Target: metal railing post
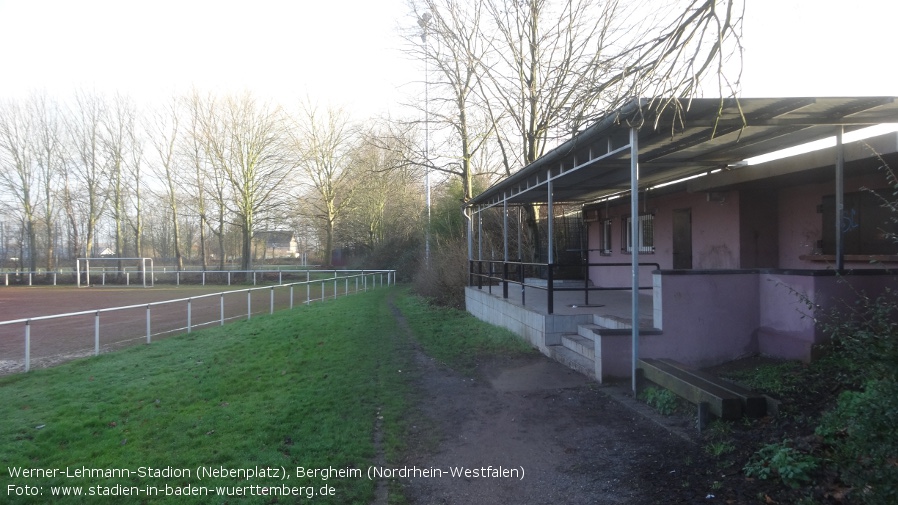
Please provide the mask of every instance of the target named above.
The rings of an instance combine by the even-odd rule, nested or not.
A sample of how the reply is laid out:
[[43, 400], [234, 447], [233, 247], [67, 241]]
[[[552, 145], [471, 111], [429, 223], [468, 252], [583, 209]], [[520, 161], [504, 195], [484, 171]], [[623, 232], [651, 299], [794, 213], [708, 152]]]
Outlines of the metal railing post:
[[553, 266], [551, 262], [548, 265], [547, 279], [548, 283], [547, 302], [547, 310], [548, 314], [553, 314], [554, 310], [554, 279]]
[[306, 305], [309, 305], [310, 303], [310, 284], [307, 280], [306, 285]]
[[25, 370], [27, 373], [30, 369], [30, 350], [31, 346], [30, 337], [30, 320], [25, 321]]
[[147, 303], [146, 310], [146, 340], [147, 344], [151, 344], [151, 305]]
[[95, 355], [99, 355], [99, 337], [100, 319], [100, 315], [99, 311], [95, 311], [95, 324], [94, 339], [95, 347], [94, 351]]
[[507, 261], [503, 263], [503, 298], [506, 299], [508, 298], [508, 263]]
[[294, 302], [294, 286], [291, 284], [289, 287], [289, 308], [293, 310]]
[[224, 294], [223, 292], [220, 296], [220, 325], [223, 326], [225, 322], [225, 317], [224, 298]]
[[251, 290], [247, 290], [247, 320], [251, 320]]
[[337, 291], [338, 287], [337, 282], [337, 276], [338, 274], [336, 270], [334, 272], [334, 299], [337, 299]]
[[521, 283], [521, 298], [522, 306], [525, 306], [525, 286], [524, 269], [524, 265], [522, 261], [519, 265], [519, 279]]
[[273, 285], [270, 289], [270, 314], [274, 314], [274, 288]]
[[188, 297], [187, 304], [187, 334], [191, 333], [192, 319], [192, 299]]

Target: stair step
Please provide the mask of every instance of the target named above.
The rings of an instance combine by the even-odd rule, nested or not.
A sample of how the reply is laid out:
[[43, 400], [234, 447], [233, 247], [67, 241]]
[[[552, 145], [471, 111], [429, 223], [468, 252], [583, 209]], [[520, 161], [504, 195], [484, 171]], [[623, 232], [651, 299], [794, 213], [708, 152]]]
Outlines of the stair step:
[[563, 334], [561, 338], [563, 346], [583, 356], [593, 360], [595, 359], [595, 355], [594, 340], [579, 334]]
[[562, 345], [550, 346], [552, 354], [552, 358], [574, 370], [579, 372], [591, 378], [595, 379], [595, 361]]

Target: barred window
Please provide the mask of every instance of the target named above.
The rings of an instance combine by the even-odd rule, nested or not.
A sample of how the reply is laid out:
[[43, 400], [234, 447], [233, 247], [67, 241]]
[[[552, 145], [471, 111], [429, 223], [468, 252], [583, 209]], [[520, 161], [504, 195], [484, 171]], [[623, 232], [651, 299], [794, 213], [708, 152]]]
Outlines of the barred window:
[[[654, 253], [654, 215], [650, 214], [638, 215], [638, 240], [636, 245], [638, 253]], [[629, 216], [623, 219], [622, 242], [625, 246], [621, 251], [629, 253], [632, 252], [633, 243], [633, 239], [631, 231], [631, 217]]]
[[601, 255], [611, 255], [612, 251], [612, 219], [606, 219], [601, 221], [600, 226], [600, 242], [599, 247]]

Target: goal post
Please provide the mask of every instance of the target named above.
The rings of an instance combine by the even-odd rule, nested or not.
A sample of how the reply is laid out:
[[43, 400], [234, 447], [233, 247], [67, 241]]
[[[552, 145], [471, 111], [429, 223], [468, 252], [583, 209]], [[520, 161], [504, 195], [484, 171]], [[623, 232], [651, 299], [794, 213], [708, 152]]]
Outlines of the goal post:
[[[84, 257], [76, 259], [76, 287], [89, 287], [91, 283], [92, 266], [95, 274], [99, 268], [101, 275], [101, 285], [105, 285], [106, 277], [110, 270], [112, 274], [124, 277], [126, 286], [154, 287], [154, 267], [153, 258], [146, 257], [134, 258], [102, 257]], [[136, 274], [132, 282], [131, 273]]]

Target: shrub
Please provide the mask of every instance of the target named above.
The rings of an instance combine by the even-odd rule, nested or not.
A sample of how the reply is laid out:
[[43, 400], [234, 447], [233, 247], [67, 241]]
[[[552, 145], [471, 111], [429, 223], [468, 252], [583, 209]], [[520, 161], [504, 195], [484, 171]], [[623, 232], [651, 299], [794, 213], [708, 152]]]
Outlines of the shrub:
[[865, 380], [876, 379], [897, 380], [898, 372], [898, 291], [887, 288], [881, 295], [874, 299], [867, 296], [860, 296], [855, 305], [848, 311], [843, 311], [830, 317], [824, 325], [824, 329], [831, 337], [837, 352], [844, 354], [845, 362], [853, 364], [855, 374], [862, 376]]
[[678, 401], [676, 395], [669, 390], [652, 387], [648, 387], [640, 393], [640, 398], [650, 406], [654, 408], [661, 414], [667, 416], [671, 415], [675, 411]]
[[824, 415], [816, 431], [832, 449], [834, 461], [840, 470], [842, 479], [856, 490], [854, 496], [862, 503], [874, 505], [898, 504], [898, 439], [895, 435], [895, 428], [898, 424], [898, 382], [886, 380], [868, 382], [863, 392], [848, 391], [841, 394], [836, 408]]
[[414, 291], [418, 294], [433, 301], [439, 305], [462, 309], [464, 308], [464, 288], [467, 284], [468, 276], [467, 243], [462, 239], [442, 239], [434, 239], [429, 262], [422, 262], [416, 274], [414, 281]]
[[791, 447], [788, 439], [779, 444], [769, 444], [758, 450], [749, 462], [743, 469], [746, 475], [750, 477], [755, 477], [766, 480], [776, 476], [785, 484], [791, 487], [796, 488], [811, 481], [811, 473], [819, 466], [817, 460], [812, 456], [803, 453]]

